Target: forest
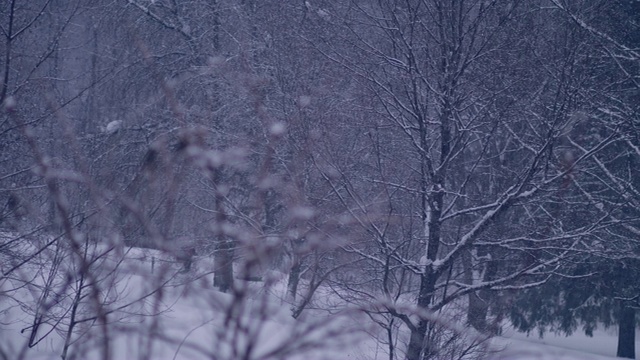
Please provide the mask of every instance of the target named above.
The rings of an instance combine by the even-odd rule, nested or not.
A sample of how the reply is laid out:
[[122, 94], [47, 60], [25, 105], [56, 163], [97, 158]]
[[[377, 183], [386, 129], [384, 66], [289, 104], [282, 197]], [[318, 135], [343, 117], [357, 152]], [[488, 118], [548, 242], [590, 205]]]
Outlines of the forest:
[[2, 0], [0, 8], [0, 359], [352, 359], [343, 351], [362, 343], [357, 359], [501, 359], [491, 342], [507, 325], [532, 334], [592, 334], [597, 329], [618, 329], [618, 357], [634, 358], [640, 291], [640, 142], [640, 0]]

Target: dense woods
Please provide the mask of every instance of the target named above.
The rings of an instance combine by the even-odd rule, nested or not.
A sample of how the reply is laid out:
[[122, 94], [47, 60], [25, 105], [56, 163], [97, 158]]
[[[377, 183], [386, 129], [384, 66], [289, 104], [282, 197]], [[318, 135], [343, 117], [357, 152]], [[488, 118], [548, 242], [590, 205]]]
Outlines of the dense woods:
[[[632, 358], [640, 291], [637, 284], [640, 225], [640, 2], [632, 0], [412, 0], [400, 1], [116, 0], [4, 0], [0, 5], [0, 104], [0, 315], [0, 334], [18, 334], [22, 342], [0, 340], [0, 359], [27, 359], [40, 350], [67, 359], [90, 357], [116, 359], [121, 336], [137, 339], [135, 359], [153, 358], [157, 343], [179, 344], [203, 359], [286, 359], [335, 346], [356, 332], [378, 344], [388, 359], [479, 359], [493, 356], [486, 343], [507, 321], [522, 331], [592, 332], [595, 327], [620, 326], [618, 356]], [[157, 318], [171, 310], [169, 293], [178, 283], [195, 293], [219, 324], [207, 344], [185, 342], [192, 328], [175, 335]], [[264, 351], [258, 324], [270, 325], [270, 297], [282, 282], [285, 290], [280, 299], [292, 321], [295, 336]], [[332, 323], [337, 314], [368, 324], [365, 330]], [[149, 259], [131, 265], [134, 248], [152, 251]], [[130, 287], [122, 274], [142, 276], [144, 286]]]

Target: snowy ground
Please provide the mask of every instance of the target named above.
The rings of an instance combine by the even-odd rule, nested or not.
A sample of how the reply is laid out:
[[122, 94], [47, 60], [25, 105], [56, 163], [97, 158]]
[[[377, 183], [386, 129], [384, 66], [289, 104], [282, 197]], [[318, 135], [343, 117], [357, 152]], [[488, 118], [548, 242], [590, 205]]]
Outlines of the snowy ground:
[[[309, 311], [303, 321], [291, 319], [290, 306], [285, 300], [285, 281], [275, 281], [267, 295], [257, 283], [245, 289], [253, 293], [252, 300], [244, 304], [236, 304], [237, 298], [215, 291], [211, 286], [213, 276], [205, 271], [212, 267], [209, 259], [200, 259], [189, 274], [180, 274], [180, 264], [169, 265], [163, 270], [171, 276], [170, 286], [163, 288], [162, 297], [151, 297], [145, 302], [146, 310], [160, 315], [136, 318], [111, 326], [113, 341], [111, 359], [234, 359], [249, 345], [253, 347], [251, 359], [263, 358], [303, 360], [329, 359], [378, 360], [389, 359], [381, 345], [354, 331], [357, 327], [361, 328], [366, 321], [348, 314], [330, 321], [326, 313]], [[543, 339], [506, 329], [504, 337], [492, 339], [491, 348], [496, 351], [492, 359], [604, 360], [614, 358], [616, 347], [615, 331], [596, 331], [594, 338], [578, 334], [568, 337], [549, 334]], [[118, 292], [123, 299], [138, 296], [153, 289], [154, 284], [149, 274], [161, 271], [163, 265], [172, 261], [150, 250], [130, 249], [118, 267]], [[0, 328], [0, 346], [13, 349], [15, 358], [20, 350], [28, 351], [27, 359], [60, 359], [61, 335], [53, 334], [32, 349], [26, 349], [27, 334], [20, 331], [29, 325], [32, 317], [23, 315], [18, 308], [3, 308], [3, 324]], [[100, 359], [102, 354], [95, 352], [96, 342], [84, 341], [85, 337], [73, 345], [83, 359]], [[241, 320], [235, 326], [247, 334], [237, 334], [227, 322], [225, 315], [235, 311]], [[328, 303], [334, 301], [320, 290], [321, 297]], [[128, 319], [126, 311], [112, 316]], [[154, 341], [149, 343], [148, 334], [154, 334]], [[195, 282], [184, 284], [194, 277], [199, 277]], [[140, 314], [144, 309], [138, 308], [133, 310]], [[156, 334], [155, 329], [162, 329], [162, 334]], [[271, 352], [279, 356], [268, 357]], [[252, 344], [249, 339], [257, 339]]]
[[[506, 329], [504, 336], [494, 339], [494, 344], [505, 349], [501, 354], [497, 355], [494, 359], [528, 359], [595, 360], [615, 359], [617, 343], [616, 328], [605, 330], [596, 330], [593, 337], [589, 337], [580, 332], [567, 336], [551, 334], [547, 334], [541, 339], [535, 334], [528, 335], [516, 332], [511, 329]], [[636, 349], [640, 348], [640, 339], [636, 338]]]

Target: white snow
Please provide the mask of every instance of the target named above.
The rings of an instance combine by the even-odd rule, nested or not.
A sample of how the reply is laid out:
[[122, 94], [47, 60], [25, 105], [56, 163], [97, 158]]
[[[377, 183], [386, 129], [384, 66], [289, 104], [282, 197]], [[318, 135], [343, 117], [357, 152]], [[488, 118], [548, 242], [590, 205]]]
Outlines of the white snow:
[[552, 360], [606, 360], [617, 359], [614, 357], [604, 356], [589, 353], [582, 351], [549, 345], [546, 345], [524, 340], [516, 339], [501, 339], [494, 340], [494, 344], [500, 344], [504, 349], [493, 356], [491, 360]]
[[112, 121], [107, 124], [104, 130], [104, 132], [108, 134], [112, 134], [121, 129], [123, 124], [122, 120], [114, 120], [116, 121]]
[[315, 214], [315, 210], [311, 207], [305, 206], [295, 206], [290, 210], [290, 214], [292, 218], [299, 220], [308, 220], [312, 219]]
[[[287, 302], [286, 274], [265, 276], [266, 283], [248, 283], [239, 287], [247, 296], [239, 298], [220, 292], [211, 287], [213, 263], [209, 257], [196, 257], [190, 273], [181, 273], [181, 265], [172, 255], [156, 250], [133, 248], [121, 248], [102, 259], [101, 269], [117, 269], [115, 287], [112, 296], [118, 305], [150, 292], [159, 284], [158, 278], [167, 282], [160, 295], [156, 294], [145, 301], [112, 314], [110, 318], [121, 322], [108, 325], [112, 332], [111, 359], [238, 359], [250, 344], [253, 348], [250, 359], [282, 358], [295, 360], [320, 359], [389, 359], [384, 346], [363, 333], [374, 334], [382, 330], [356, 312], [338, 311], [345, 303], [327, 288], [318, 288], [314, 306], [305, 311], [304, 316], [296, 320], [291, 317], [291, 303]], [[593, 339], [577, 333], [569, 337], [549, 334], [544, 339], [515, 332], [507, 327], [503, 336], [492, 339], [490, 359], [598, 360], [613, 359], [617, 341], [615, 331], [597, 330]], [[0, 329], [0, 346], [16, 355], [28, 342], [29, 331], [19, 331], [30, 325], [33, 318], [5, 299], [0, 303], [3, 325]], [[47, 339], [28, 351], [28, 359], [59, 359], [62, 341], [61, 334], [51, 333]], [[101, 331], [95, 326], [87, 329], [86, 339], [75, 343], [72, 349], [84, 359], [101, 359], [95, 336]], [[27, 290], [11, 293], [14, 297], [20, 295], [24, 305], [35, 300]], [[110, 246], [96, 246], [93, 251], [97, 254], [103, 254], [110, 250]], [[11, 288], [11, 280], [0, 281], [0, 286], [5, 292]], [[41, 265], [35, 265], [21, 269], [24, 276]], [[38, 274], [40, 282], [47, 272], [40, 267]], [[151, 337], [153, 326], [160, 330], [156, 338]], [[135, 316], [142, 313], [158, 314], [154, 316]], [[230, 323], [226, 316], [236, 314]], [[269, 356], [273, 352], [278, 352], [283, 356]], [[103, 282], [109, 278], [106, 270]], [[331, 314], [322, 308], [332, 309]]]
[[271, 135], [275, 136], [279, 136], [285, 133], [286, 129], [286, 124], [282, 122], [276, 122], [271, 125], [270, 130]]
[[[525, 359], [540, 359], [581, 360], [605, 360], [616, 359], [617, 339], [616, 333], [618, 329], [612, 328], [607, 330], [601, 329], [596, 329], [592, 338], [579, 331], [569, 336], [565, 336], [561, 334], [547, 333], [541, 339], [535, 332], [529, 335], [522, 333], [516, 332], [511, 328], [505, 327], [503, 336], [494, 338], [493, 342], [497, 349], [504, 349], [492, 359], [508, 359], [512, 360]], [[640, 338], [636, 338], [636, 349], [640, 349]]]
[[310, 105], [311, 101], [311, 97], [306, 95], [303, 95], [298, 98], [298, 104], [300, 108], [304, 108]]
[[16, 105], [16, 101], [14, 97], [12, 96], [7, 96], [4, 102], [4, 106], [7, 111], [12, 111], [15, 109]]

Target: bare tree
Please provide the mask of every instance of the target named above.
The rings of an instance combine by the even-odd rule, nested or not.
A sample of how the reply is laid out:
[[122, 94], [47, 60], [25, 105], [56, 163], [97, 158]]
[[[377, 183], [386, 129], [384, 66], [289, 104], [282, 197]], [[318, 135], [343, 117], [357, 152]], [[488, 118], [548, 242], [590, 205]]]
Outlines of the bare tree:
[[[370, 92], [366, 108], [372, 120], [365, 126], [379, 133], [384, 129], [385, 147], [373, 144], [371, 149], [382, 154], [374, 157], [382, 170], [376, 174], [369, 171], [369, 188], [351, 182], [349, 173], [343, 172], [343, 181], [330, 180], [343, 204], [374, 239], [375, 252], [351, 246], [347, 249], [375, 262], [382, 268], [409, 271], [415, 276], [418, 288], [415, 303], [418, 308], [436, 312], [464, 295], [484, 296], [484, 289], [524, 288], [541, 284], [580, 248], [583, 240], [597, 233], [604, 224], [602, 218], [589, 222], [562, 223], [559, 212], [550, 208], [566, 205], [563, 194], [573, 170], [614, 141], [616, 134], [609, 134], [595, 143], [583, 144], [584, 152], [569, 160], [563, 155], [561, 139], [582, 101], [577, 93], [582, 74], [577, 53], [581, 38], [568, 42], [574, 34], [571, 28], [544, 25], [538, 5], [511, 1], [467, 2], [431, 1], [421, 2], [367, 4], [363, 3], [333, 4], [317, 9], [316, 21], [340, 26], [343, 31], [327, 34], [320, 38], [317, 48], [329, 59], [351, 71]], [[396, 313], [410, 331], [406, 359], [437, 358], [437, 344], [424, 336], [431, 333], [429, 319], [411, 320], [408, 314]], [[400, 217], [413, 218], [414, 230], [401, 237], [392, 230]], [[558, 50], [540, 53], [538, 41], [564, 44]], [[383, 163], [385, 158], [407, 163], [405, 170], [396, 170], [393, 163]], [[499, 224], [512, 219], [521, 227], [509, 231]], [[402, 248], [414, 249], [419, 243], [423, 248], [418, 255], [401, 253]], [[388, 211], [381, 211], [373, 199], [388, 203]], [[533, 27], [540, 30], [534, 39], [524, 34]], [[404, 193], [409, 200], [397, 201], [399, 193]], [[399, 135], [402, 143], [395, 142], [394, 131]], [[540, 216], [548, 218], [548, 225], [540, 221]]]

